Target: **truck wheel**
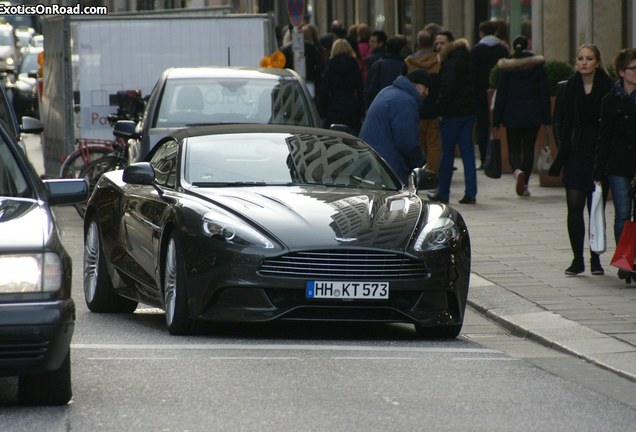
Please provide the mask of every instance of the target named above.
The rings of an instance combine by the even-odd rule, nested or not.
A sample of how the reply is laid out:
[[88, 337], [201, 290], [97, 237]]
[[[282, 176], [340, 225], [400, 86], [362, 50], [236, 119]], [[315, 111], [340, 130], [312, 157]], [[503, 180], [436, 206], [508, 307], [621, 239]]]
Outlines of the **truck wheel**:
[[119, 295], [114, 291], [112, 283], [108, 273], [101, 243], [101, 235], [97, 222], [93, 219], [90, 223], [85, 235], [83, 268], [84, 278], [84, 293], [87, 306], [93, 312], [132, 313], [137, 307], [137, 302], [123, 297]]
[[71, 376], [70, 348], [65, 358], [59, 368], [56, 370], [38, 374], [20, 376], [18, 382], [18, 402], [25, 405], [66, 405], [72, 397]]

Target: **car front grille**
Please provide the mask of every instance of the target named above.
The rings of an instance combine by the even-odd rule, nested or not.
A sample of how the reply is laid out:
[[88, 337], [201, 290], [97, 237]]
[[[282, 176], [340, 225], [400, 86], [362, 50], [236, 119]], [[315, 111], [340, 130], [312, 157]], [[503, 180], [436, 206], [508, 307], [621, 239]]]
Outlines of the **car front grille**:
[[48, 341], [24, 341], [26, 342], [6, 343], [0, 344], [0, 363], [4, 360], [13, 361], [21, 360], [25, 361], [42, 359], [46, 353], [49, 347]]
[[260, 266], [259, 274], [267, 276], [302, 277], [310, 278], [317, 277], [323, 278], [327, 277], [340, 278], [347, 277], [366, 278], [402, 278], [429, 277], [429, 272], [425, 263], [399, 254], [382, 252], [350, 250], [325, 250], [321, 251], [297, 252], [274, 258], [265, 259]]

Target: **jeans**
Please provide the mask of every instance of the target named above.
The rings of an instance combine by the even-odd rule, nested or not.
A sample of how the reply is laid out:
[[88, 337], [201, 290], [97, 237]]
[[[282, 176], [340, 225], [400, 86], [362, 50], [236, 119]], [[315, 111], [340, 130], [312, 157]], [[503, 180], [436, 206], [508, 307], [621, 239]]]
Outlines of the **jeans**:
[[444, 117], [440, 122], [440, 128], [442, 143], [442, 155], [440, 163], [439, 176], [439, 187], [437, 196], [448, 201], [450, 194], [450, 186], [452, 178], [455, 145], [459, 143], [459, 148], [463, 163], [465, 180], [465, 196], [474, 197], [477, 195], [477, 182], [475, 160], [475, 154], [473, 140], [473, 128], [475, 121], [475, 115], [451, 117]]
[[615, 210], [614, 225], [614, 233], [616, 244], [619, 241], [625, 222], [631, 218], [632, 204], [632, 197], [630, 197], [630, 183], [631, 179], [628, 177], [609, 175], [608, 178], [610, 189]]

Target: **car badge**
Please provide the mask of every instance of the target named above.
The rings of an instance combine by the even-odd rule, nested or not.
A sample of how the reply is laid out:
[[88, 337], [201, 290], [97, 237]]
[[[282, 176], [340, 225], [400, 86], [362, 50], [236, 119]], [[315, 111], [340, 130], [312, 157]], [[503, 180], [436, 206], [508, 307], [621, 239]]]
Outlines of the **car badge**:
[[340, 237], [336, 237], [335, 239], [336, 241], [345, 243], [357, 241], [357, 238], [352, 238]]

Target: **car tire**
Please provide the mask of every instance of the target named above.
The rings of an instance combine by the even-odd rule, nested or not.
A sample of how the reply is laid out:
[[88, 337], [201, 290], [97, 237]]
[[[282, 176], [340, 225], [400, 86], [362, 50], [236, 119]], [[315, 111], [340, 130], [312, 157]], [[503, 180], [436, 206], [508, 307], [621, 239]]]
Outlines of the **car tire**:
[[85, 234], [84, 245], [84, 258], [83, 262], [84, 284], [84, 294], [86, 303], [90, 311], [100, 313], [133, 313], [139, 303], [121, 296], [114, 291], [112, 282], [109, 276], [103, 251], [99, 226], [95, 220], [91, 220]]
[[164, 266], [162, 285], [162, 289], [164, 296], [164, 306], [167, 330], [170, 334], [177, 335], [186, 335], [192, 333], [194, 326], [194, 322], [189, 316], [187, 294], [185, 287], [183, 266], [180, 259], [178, 238], [175, 233], [172, 233], [165, 248], [165, 253], [163, 262]]
[[58, 369], [39, 374], [25, 375], [20, 376], [18, 382], [18, 403], [25, 405], [66, 405], [72, 397], [71, 374], [70, 349], [69, 349], [65, 358]]
[[417, 334], [420, 338], [429, 339], [453, 339], [457, 337], [460, 333], [462, 328], [462, 324], [456, 325], [442, 326], [436, 327], [424, 326], [416, 324], [415, 329]]

